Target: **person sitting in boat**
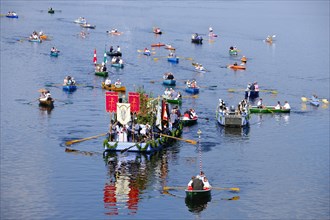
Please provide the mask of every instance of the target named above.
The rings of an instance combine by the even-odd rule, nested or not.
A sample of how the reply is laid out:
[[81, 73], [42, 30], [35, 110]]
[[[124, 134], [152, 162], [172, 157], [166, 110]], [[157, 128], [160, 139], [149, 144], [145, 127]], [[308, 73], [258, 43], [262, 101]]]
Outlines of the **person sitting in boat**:
[[169, 128], [171, 131], [174, 126], [175, 128], [175, 126], [178, 122], [178, 115], [176, 113], [175, 109], [173, 109], [171, 110], [170, 119]]
[[204, 183], [203, 189], [206, 190], [210, 189], [211, 187], [211, 186], [206, 176], [205, 178], [204, 176], [203, 181], [203, 185]]
[[197, 39], [198, 35], [197, 33], [196, 33], [192, 35], [192, 39]]
[[112, 53], [114, 50], [113, 46], [110, 46], [109, 52]]
[[170, 52], [168, 56], [169, 57], [175, 57], [176, 55], [172, 52]]
[[117, 48], [117, 52], [121, 52], [121, 49], [118, 45]]
[[238, 66], [237, 62], [236, 62], [232, 65], [237, 66]]
[[102, 72], [106, 72], [107, 70], [107, 68], [104, 62], [102, 62], [101, 70]]
[[203, 64], [200, 64], [195, 68], [200, 71], [205, 71], [205, 68], [201, 65]]
[[193, 190], [203, 190], [204, 186], [203, 180], [197, 177], [195, 178], [194, 178], [191, 185]]
[[150, 50], [147, 48], [145, 48], [144, 51], [144, 53], [150, 53]]
[[197, 84], [196, 80], [192, 80], [190, 84], [190, 87], [193, 88], [197, 88]]
[[283, 105], [282, 109], [291, 109], [290, 105], [289, 105], [288, 101], [285, 101], [284, 105]]
[[164, 92], [165, 97], [166, 96], [169, 96], [170, 92], [169, 94], [169, 89], [167, 87]]
[[186, 86], [189, 87], [191, 86], [191, 83], [188, 79], [186, 82]]
[[116, 85], [114, 86], [118, 88], [121, 87], [121, 83], [120, 79], [117, 79], [117, 80], [114, 85]]
[[55, 47], [52, 47], [51, 50], [51, 52], [56, 52], [57, 51]]
[[111, 79], [108, 77], [105, 81], [105, 85], [107, 86], [111, 86]]
[[204, 176], [205, 178], [205, 173], [202, 171], [200, 171], [200, 174], [199, 174], [195, 177], [201, 180], [203, 180]]
[[113, 57], [111, 61], [111, 63], [116, 63], [117, 59], [117, 57]]
[[179, 92], [178, 92], [176, 97], [174, 98], [176, 99], [179, 100], [177, 99], [182, 99], [182, 94]]
[[196, 119], [198, 117], [194, 109], [190, 109], [190, 118], [192, 119]]
[[117, 63], [122, 64], [123, 64], [123, 59], [120, 58], [119, 62]]
[[51, 99], [51, 94], [49, 90], [45, 90], [47, 91], [42, 92], [40, 98], [40, 100], [46, 101], [47, 100], [51, 100], [52, 98]]
[[213, 32], [213, 29], [210, 25], [209, 30], [209, 32]]
[[264, 99], [260, 98], [257, 103], [257, 108], [264, 108], [263, 103], [262, 102], [263, 100]]
[[318, 96], [315, 94], [313, 94], [311, 98], [312, 101], [319, 101]]
[[242, 64], [243, 63], [246, 63], [247, 61], [247, 59], [244, 55], [241, 59]]
[[280, 102], [281, 101], [278, 101], [276, 106], [273, 108], [277, 109], [281, 109], [282, 108]]
[[167, 76], [167, 79], [172, 80], [174, 79], [174, 76], [170, 71]]
[[190, 112], [189, 111], [185, 111], [182, 119], [185, 120], [190, 120]]
[[193, 190], [192, 185], [193, 182], [196, 177], [194, 176], [192, 176], [191, 179], [188, 184], [187, 187], [188, 190]]

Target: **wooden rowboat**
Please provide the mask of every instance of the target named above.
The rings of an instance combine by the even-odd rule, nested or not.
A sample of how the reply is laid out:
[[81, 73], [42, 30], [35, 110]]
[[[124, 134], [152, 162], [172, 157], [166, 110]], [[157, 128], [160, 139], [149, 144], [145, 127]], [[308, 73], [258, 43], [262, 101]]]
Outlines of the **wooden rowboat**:
[[39, 98], [39, 104], [40, 106], [53, 107], [54, 105], [54, 99], [52, 98], [47, 99]]
[[110, 91], [124, 92], [126, 91], [126, 87], [124, 86], [117, 87], [113, 84], [112, 84], [109, 86], [104, 84], [106, 83], [102, 82], [102, 88]]
[[244, 70], [247, 68], [245, 66], [241, 65], [228, 65], [228, 69], [229, 68], [236, 70]]
[[191, 126], [196, 124], [198, 119], [198, 117], [191, 119], [187, 119], [183, 117], [181, 118], [180, 119], [183, 124], [183, 126]]
[[275, 109], [275, 106], [264, 106], [264, 108], [259, 108], [256, 106], [253, 106], [249, 107], [249, 112], [252, 113], [290, 113], [290, 109]]
[[165, 46], [165, 44], [163, 43], [158, 43], [156, 44], [151, 44], [151, 47], [158, 47]]

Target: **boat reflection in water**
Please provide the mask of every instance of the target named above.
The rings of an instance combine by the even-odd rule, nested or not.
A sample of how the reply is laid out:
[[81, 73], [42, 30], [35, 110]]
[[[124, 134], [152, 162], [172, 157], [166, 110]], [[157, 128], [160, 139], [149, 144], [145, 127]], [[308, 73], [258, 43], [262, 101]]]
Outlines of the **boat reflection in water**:
[[39, 103], [39, 108], [41, 115], [50, 115], [52, 110], [54, 109], [54, 106], [48, 106], [40, 105]]
[[196, 196], [190, 197], [192, 196], [186, 196], [185, 200], [186, 206], [187, 206], [189, 211], [195, 213], [199, 213], [205, 209], [207, 208], [207, 203], [211, 201], [211, 194], [205, 194], [207, 195]]
[[218, 125], [219, 126], [217, 126], [220, 133], [220, 134], [228, 136], [248, 136], [250, 130], [250, 126], [236, 127], [226, 127]]
[[[108, 169], [108, 176], [109, 180], [104, 184], [104, 206], [106, 210], [105, 215], [133, 215], [137, 213], [138, 208], [138, 204], [140, 200], [140, 194], [149, 184], [150, 172], [159, 170], [161, 179], [165, 178], [167, 174], [163, 174], [164, 168], [162, 157], [160, 152], [151, 155], [129, 152], [122, 154], [119, 152], [105, 152], [104, 159]], [[165, 173], [167, 173], [166, 169]]]

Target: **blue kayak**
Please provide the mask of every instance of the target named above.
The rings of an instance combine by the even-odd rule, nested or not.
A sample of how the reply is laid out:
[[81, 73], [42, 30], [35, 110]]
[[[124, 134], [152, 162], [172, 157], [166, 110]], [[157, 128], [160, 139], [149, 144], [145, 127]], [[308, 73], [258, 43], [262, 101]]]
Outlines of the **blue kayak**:
[[50, 54], [50, 56], [57, 57], [58, 57], [59, 53], [60, 52], [52, 52], [51, 50]]
[[143, 52], [144, 55], [149, 56], [151, 55], [151, 52]]

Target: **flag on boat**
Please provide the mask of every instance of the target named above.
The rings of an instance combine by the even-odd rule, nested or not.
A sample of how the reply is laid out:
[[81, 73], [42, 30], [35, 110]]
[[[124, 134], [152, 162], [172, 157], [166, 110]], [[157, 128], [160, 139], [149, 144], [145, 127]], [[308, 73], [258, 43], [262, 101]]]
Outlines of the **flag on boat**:
[[106, 49], [104, 52], [104, 60], [103, 61], [105, 65], [107, 62], [107, 58]]
[[162, 103], [159, 99], [158, 101], [157, 110], [156, 125], [161, 131], [162, 129], [162, 116], [161, 118], [162, 110]]
[[94, 49], [94, 53], [93, 62], [95, 65], [97, 62], [96, 49]]
[[138, 113], [140, 110], [140, 94], [137, 92], [129, 92], [128, 95], [129, 102], [131, 105], [131, 112], [136, 113]]
[[131, 121], [130, 104], [128, 103], [117, 103], [117, 121], [118, 121], [123, 125], [129, 124], [127, 123], [130, 121]]
[[106, 107], [106, 111], [109, 112], [116, 112], [117, 110], [117, 103], [119, 98], [118, 97], [118, 93], [116, 92], [106, 92], [106, 104], [105, 102]]
[[162, 116], [162, 120], [168, 121], [168, 112], [167, 105], [163, 99], [162, 102], [162, 111], [163, 109]]

